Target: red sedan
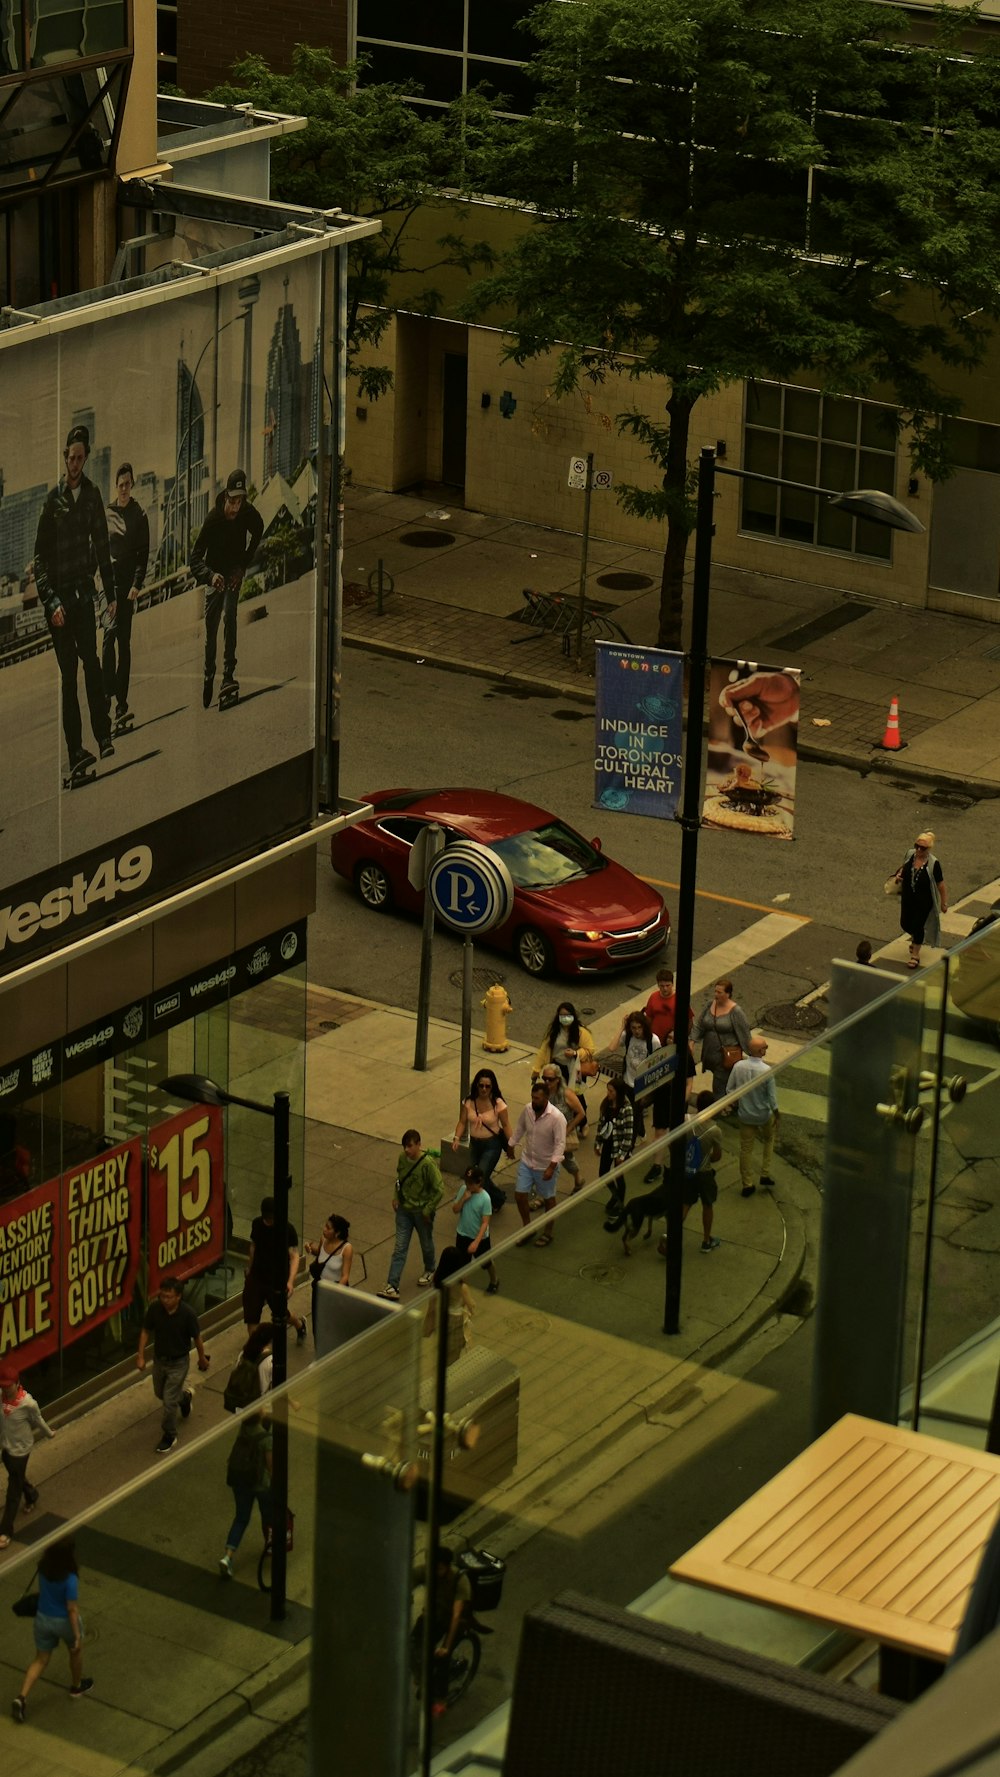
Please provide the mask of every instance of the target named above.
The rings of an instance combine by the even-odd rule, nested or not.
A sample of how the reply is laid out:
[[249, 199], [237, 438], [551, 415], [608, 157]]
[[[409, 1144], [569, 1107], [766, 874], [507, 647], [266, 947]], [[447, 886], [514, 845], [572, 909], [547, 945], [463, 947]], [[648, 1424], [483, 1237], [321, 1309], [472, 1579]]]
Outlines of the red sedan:
[[375, 815], [332, 836], [330, 857], [334, 870], [354, 884], [364, 903], [375, 910], [420, 911], [424, 895], [409, 884], [407, 872], [410, 849], [421, 830], [431, 821], [441, 825], [448, 841], [473, 840], [491, 848], [506, 864], [516, 890], [511, 918], [488, 935], [491, 945], [514, 951], [527, 972], [537, 976], [553, 970], [566, 975], [611, 969], [654, 956], [668, 940], [671, 919], [659, 892], [602, 853], [599, 841], [588, 841], [556, 816], [536, 806], [502, 794], [476, 790], [381, 790], [363, 797], [374, 806]]

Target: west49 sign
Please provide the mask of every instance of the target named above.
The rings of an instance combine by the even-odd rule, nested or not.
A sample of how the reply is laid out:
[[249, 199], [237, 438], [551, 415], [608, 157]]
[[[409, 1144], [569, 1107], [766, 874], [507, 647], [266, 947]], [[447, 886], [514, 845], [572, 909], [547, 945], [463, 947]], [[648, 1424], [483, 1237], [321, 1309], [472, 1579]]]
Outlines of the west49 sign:
[[193, 1106], [150, 1131], [148, 1157], [149, 1292], [152, 1297], [164, 1277], [172, 1276], [182, 1280], [205, 1270], [221, 1258], [225, 1249], [225, 1215], [222, 1114], [220, 1107]]

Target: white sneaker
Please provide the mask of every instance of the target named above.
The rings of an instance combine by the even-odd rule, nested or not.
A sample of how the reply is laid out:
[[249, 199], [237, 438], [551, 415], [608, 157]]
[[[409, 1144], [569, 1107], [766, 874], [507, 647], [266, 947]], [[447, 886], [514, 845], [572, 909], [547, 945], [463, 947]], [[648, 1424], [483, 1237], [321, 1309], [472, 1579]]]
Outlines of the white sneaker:
[[233, 1575], [232, 1556], [227, 1552], [219, 1561], [219, 1568], [220, 1576], [226, 1579], [232, 1579]]
[[399, 1301], [399, 1293], [398, 1289], [390, 1284], [387, 1284], [378, 1294], [379, 1298]]
[[427, 1287], [433, 1284], [434, 1278], [434, 1271], [426, 1271], [418, 1277], [418, 1287]]

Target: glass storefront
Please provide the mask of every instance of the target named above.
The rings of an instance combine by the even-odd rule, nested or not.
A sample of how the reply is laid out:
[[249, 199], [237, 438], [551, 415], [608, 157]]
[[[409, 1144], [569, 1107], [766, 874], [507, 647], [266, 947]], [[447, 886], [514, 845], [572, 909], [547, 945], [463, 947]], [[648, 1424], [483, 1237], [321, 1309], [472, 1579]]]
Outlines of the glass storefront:
[[51, 1402], [97, 1381], [133, 1357], [146, 1304], [165, 1275], [183, 1279], [186, 1298], [199, 1316], [222, 1315], [241, 1289], [250, 1224], [274, 1186], [271, 1120], [241, 1107], [211, 1108], [175, 1102], [159, 1086], [169, 1074], [201, 1073], [243, 1097], [270, 1103], [274, 1091], [288, 1091], [292, 1110], [291, 1221], [302, 1228], [305, 977], [305, 924], [279, 932], [142, 1002], [137, 1002], [2, 1071], [0, 1108], [0, 1361], [17, 1363], [39, 1401]]

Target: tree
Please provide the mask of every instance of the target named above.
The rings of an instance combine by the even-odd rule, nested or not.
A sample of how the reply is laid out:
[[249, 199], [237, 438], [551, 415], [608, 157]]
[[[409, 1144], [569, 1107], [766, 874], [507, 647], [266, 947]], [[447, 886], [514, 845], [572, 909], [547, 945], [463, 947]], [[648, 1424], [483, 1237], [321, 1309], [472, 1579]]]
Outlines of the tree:
[[914, 463], [935, 479], [948, 471], [939, 416], [958, 407], [941, 386], [943, 369], [980, 363], [1000, 301], [1000, 63], [990, 50], [964, 57], [958, 46], [974, 15], [937, 16], [932, 44], [901, 45], [902, 9], [856, 0], [577, 0], [542, 5], [528, 21], [539, 48], [530, 65], [539, 101], [509, 146], [502, 188], [533, 217], [499, 271], [476, 286], [467, 313], [497, 306], [510, 318], [506, 353], [515, 363], [554, 350], [556, 396], [621, 373], [638, 383], [655, 375], [670, 384], [665, 418], [636, 406], [618, 416], [619, 428], [640, 438], [662, 477], [660, 486], [619, 488], [619, 499], [630, 512], [667, 521], [658, 630], [661, 646], [679, 646], [685, 560], [692, 528], [691, 418], [699, 399], [733, 382], [810, 375], [827, 394], [876, 396], [898, 408], [897, 429], [909, 428]]
[[[359, 359], [380, 343], [393, 315], [393, 285], [401, 275], [419, 279], [447, 266], [482, 269], [493, 261], [486, 242], [471, 243], [452, 230], [438, 240], [441, 257], [426, 265], [409, 262], [407, 231], [417, 212], [427, 202], [441, 203], [441, 191], [463, 180], [479, 181], [489, 156], [492, 116], [489, 105], [474, 96], [427, 117], [409, 103], [405, 87], [364, 83], [364, 59], [339, 67], [329, 50], [296, 45], [290, 74], [276, 73], [261, 56], [251, 55], [233, 65], [233, 80], [208, 96], [231, 105], [251, 100], [256, 108], [307, 116], [307, 128], [281, 137], [272, 147], [272, 188], [276, 199], [313, 208], [339, 208], [358, 217], [382, 217], [383, 230], [348, 247], [347, 373], [357, 379], [360, 393], [374, 401], [393, 384], [390, 368]], [[431, 314], [439, 305], [439, 293], [431, 286], [415, 289], [407, 283], [406, 308]]]

